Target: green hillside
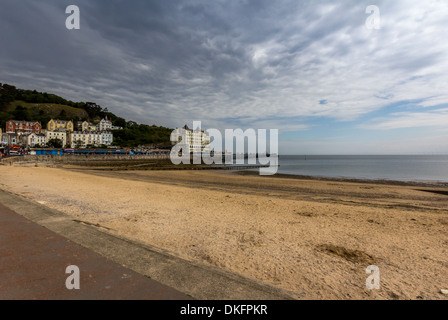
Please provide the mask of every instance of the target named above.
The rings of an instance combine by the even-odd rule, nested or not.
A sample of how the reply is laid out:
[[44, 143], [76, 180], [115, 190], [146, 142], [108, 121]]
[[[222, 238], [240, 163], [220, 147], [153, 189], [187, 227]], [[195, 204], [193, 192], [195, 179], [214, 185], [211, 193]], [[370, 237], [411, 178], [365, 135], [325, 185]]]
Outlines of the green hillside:
[[29, 120], [41, 122], [41, 124], [45, 126], [50, 119], [71, 120], [89, 120], [89, 115], [85, 110], [65, 105], [61, 105], [50, 103], [29, 103], [22, 101], [12, 101], [5, 109], [6, 112], [12, 116], [17, 116], [20, 118], [13, 120]]
[[68, 120], [77, 121], [89, 121], [94, 123], [107, 116], [115, 126], [123, 127], [124, 130], [114, 131], [114, 139], [117, 144], [124, 147], [133, 147], [139, 145], [155, 144], [162, 145], [169, 145], [171, 129], [154, 125], [138, 124], [133, 121], [128, 121], [112, 113], [93, 102], [75, 102], [67, 100], [57, 95], [28, 90], [18, 89], [14, 86], [0, 83], [0, 128], [4, 129], [7, 121], [16, 120], [36, 121], [41, 123], [44, 129], [50, 119]]

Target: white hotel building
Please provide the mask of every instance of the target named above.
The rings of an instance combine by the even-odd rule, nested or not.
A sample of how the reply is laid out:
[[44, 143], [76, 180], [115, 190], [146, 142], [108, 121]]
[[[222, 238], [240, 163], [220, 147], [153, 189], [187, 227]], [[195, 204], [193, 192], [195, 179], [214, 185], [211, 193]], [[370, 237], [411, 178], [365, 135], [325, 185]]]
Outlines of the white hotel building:
[[171, 141], [173, 145], [181, 143], [189, 146], [190, 153], [202, 153], [210, 151], [210, 137], [208, 133], [197, 128], [194, 130], [188, 129], [190, 128], [186, 125], [182, 128], [176, 128], [171, 134]]

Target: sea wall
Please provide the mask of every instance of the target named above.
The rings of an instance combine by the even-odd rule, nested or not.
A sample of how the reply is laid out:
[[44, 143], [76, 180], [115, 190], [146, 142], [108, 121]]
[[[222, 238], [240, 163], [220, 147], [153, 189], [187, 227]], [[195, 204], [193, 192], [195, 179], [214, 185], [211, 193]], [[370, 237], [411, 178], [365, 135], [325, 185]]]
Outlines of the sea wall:
[[67, 154], [62, 156], [52, 155], [29, 155], [13, 157], [4, 158], [0, 161], [5, 164], [20, 163], [43, 162], [64, 163], [85, 162], [98, 161], [131, 161], [154, 160], [158, 160], [169, 159], [169, 155], [125, 155], [119, 154], [103, 155], [99, 154], [85, 155]]

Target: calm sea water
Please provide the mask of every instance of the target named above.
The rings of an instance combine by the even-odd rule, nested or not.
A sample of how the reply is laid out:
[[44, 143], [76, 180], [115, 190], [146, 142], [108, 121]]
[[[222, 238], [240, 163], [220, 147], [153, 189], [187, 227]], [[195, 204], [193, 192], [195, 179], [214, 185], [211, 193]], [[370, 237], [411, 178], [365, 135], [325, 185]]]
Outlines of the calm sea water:
[[278, 173], [322, 177], [333, 177], [363, 179], [379, 179], [403, 181], [447, 182], [448, 182], [448, 155], [413, 155], [381, 156], [280, 156]]

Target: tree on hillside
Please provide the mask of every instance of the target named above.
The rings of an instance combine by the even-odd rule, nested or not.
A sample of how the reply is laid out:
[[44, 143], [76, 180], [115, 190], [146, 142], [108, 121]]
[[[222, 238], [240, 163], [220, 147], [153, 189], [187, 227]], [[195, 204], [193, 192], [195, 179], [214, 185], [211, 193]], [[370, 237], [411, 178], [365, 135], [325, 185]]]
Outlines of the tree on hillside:
[[12, 114], [15, 120], [20, 120], [29, 121], [30, 119], [29, 115], [28, 114], [27, 109], [23, 107], [20, 105], [18, 105], [15, 109]]
[[126, 120], [124, 118], [118, 117], [113, 121], [113, 125], [119, 127], [125, 128], [126, 126]]
[[129, 129], [134, 128], [132, 127], [137, 127], [138, 125], [136, 122], [131, 120], [132, 121], [129, 121], [127, 122], [125, 127]]
[[170, 137], [172, 130], [167, 128], [161, 127], [155, 127], [142, 124], [139, 125], [132, 121], [130, 121], [124, 130], [118, 130], [114, 132], [114, 143], [121, 146], [126, 147], [131, 147], [141, 145], [168, 143], [170, 142]]
[[93, 119], [99, 117], [101, 117], [100, 118], [105, 116], [103, 109], [98, 105], [96, 103], [90, 102], [86, 102], [80, 107], [82, 108], [86, 111], [91, 119]]
[[62, 109], [59, 115], [59, 119], [63, 120], [67, 120], [66, 117], [67, 119], [67, 114], [66, 110]]
[[54, 139], [51, 139], [47, 142], [47, 146], [51, 148], [62, 148], [63, 144], [63, 141], [59, 139], [53, 138]]
[[0, 111], [6, 109], [6, 108], [9, 104], [11, 102], [15, 100], [16, 92], [16, 88], [7, 84], [1, 84], [0, 82]]

